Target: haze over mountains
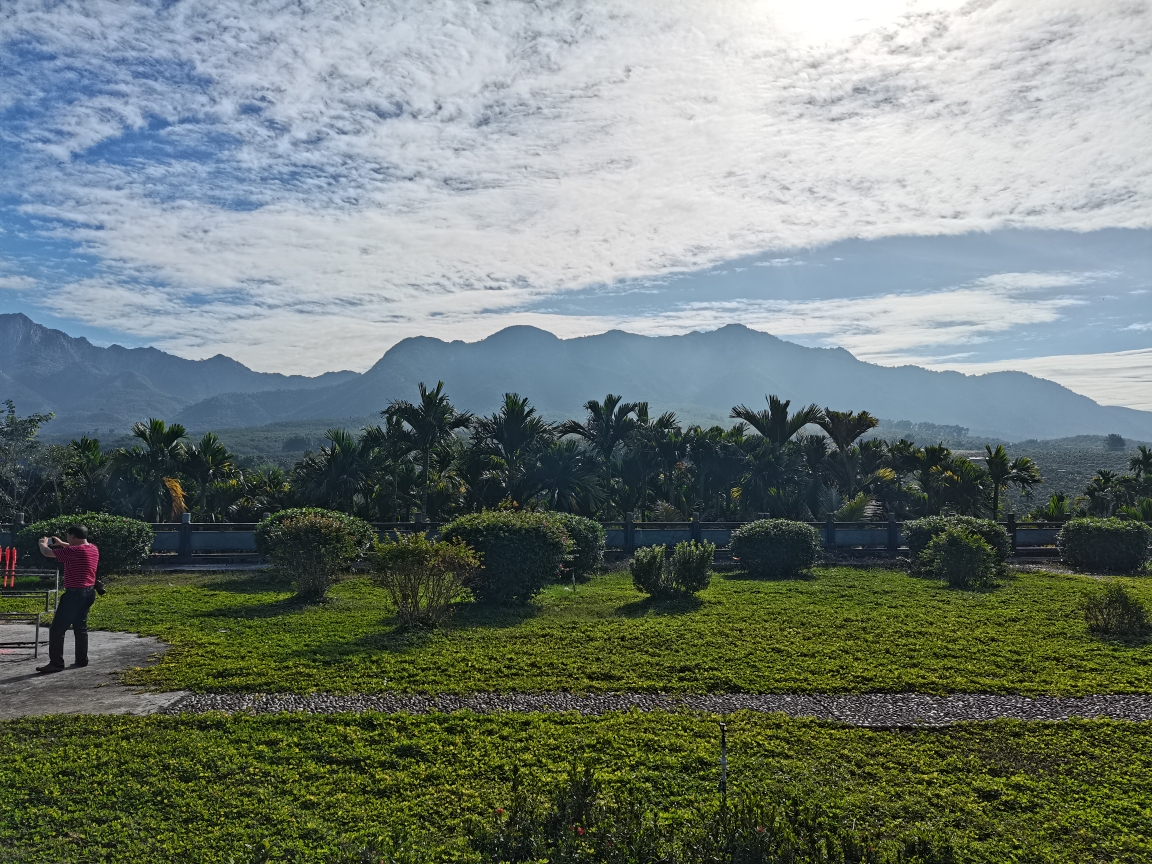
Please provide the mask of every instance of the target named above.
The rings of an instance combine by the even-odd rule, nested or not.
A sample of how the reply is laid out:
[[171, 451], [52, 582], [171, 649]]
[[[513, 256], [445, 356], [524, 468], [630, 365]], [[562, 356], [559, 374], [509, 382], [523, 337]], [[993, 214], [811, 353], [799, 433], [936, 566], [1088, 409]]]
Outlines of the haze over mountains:
[[418, 383], [442, 381], [456, 406], [479, 412], [493, 411], [505, 391], [519, 391], [546, 413], [581, 416], [583, 402], [610, 392], [650, 402], [654, 411], [676, 410], [686, 417], [726, 415], [734, 403], [762, 406], [765, 393], [776, 393], [797, 403], [869, 411], [877, 416], [959, 426], [1013, 440], [1114, 433], [1133, 438], [1152, 439], [1152, 412], [1100, 405], [1053, 382], [1011, 371], [970, 377], [956, 372], [933, 372], [915, 366], [885, 367], [859, 361], [844, 349], [807, 348], [740, 325], [679, 336], [648, 337], [616, 331], [566, 341], [535, 327], [510, 327], [476, 343], [417, 337], [397, 342], [367, 373], [334, 372], [313, 378], [256, 372], [223, 355], [200, 361], [182, 359], [153, 348], [100, 347], [40, 325], [19, 314], [0, 315], [0, 399], [13, 398], [20, 413], [55, 411], [52, 432], [122, 432], [134, 421], [152, 416], [182, 423], [193, 430], [236, 428], [291, 420], [360, 418], [376, 413], [396, 398], [415, 398]]

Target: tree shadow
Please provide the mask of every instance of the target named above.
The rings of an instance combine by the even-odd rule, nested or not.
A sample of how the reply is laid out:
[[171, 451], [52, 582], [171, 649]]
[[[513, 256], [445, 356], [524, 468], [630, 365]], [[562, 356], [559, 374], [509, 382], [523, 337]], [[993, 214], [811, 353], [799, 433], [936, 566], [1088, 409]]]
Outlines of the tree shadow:
[[728, 581], [743, 581], [768, 583], [789, 582], [808, 582], [815, 581], [817, 577], [814, 571], [804, 571], [782, 576], [766, 576], [757, 574], [741, 569], [734, 569], [717, 575]]
[[451, 615], [442, 622], [439, 629], [447, 631], [477, 629], [505, 629], [515, 627], [538, 616], [542, 607], [536, 603], [519, 604], [504, 606], [473, 601], [458, 604]]
[[634, 618], [645, 617], [650, 615], [673, 616], [687, 614], [697, 611], [705, 606], [705, 602], [695, 595], [689, 595], [680, 597], [649, 597], [623, 605], [616, 609], [614, 614], [619, 617]]
[[290, 579], [280, 574], [275, 574], [271, 571], [258, 571], [249, 576], [231, 576], [207, 580], [194, 586], [196, 588], [224, 593], [245, 594], [265, 593], [271, 591], [280, 591], [291, 590], [292, 584]]
[[237, 605], [198, 611], [191, 613], [194, 617], [204, 618], [253, 619], [263, 619], [298, 613], [314, 609], [323, 604], [303, 599], [295, 595], [268, 602], [245, 605]]

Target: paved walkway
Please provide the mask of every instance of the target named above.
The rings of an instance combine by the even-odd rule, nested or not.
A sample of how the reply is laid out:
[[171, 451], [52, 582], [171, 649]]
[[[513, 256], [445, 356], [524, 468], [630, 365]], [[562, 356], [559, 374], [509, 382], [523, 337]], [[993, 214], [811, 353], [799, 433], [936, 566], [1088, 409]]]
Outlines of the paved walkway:
[[558, 693], [531, 694], [474, 694], [463, 696], [373, 695], [191, 694], [161, 710], [167, 714], [218, 712], [260, 714], [293, 711], [317, 714], [375, 711], [387, 713], [471, 710], [480, 713], [509, 712], [556, 712], [573, 711], [589, 716], [630, 710], [649, 711], [695, 710], [723, 714], [743, 710], [782, 713], [792, 717], [837, 721], [868, 728], [941, 727], [959, 722], [1007, 719], [1060, 721], [1076, 717], [1144, 721], [1152, 720], [1152, 696], [1028, 697], [979, 694], [932, 696], [921, 694], [772, 695], [721, 694], [682, 695], [618, 693], [585, 695]]
[[[36, 673], [35, 667], [47, 663], [47, 628], [42, 627], [39, 657], [33, 659], [31, 649], [13, 649], [0, 647], [0, 719], [56, 714], [151, 714], [188, 695], [185, 691], [162, 693], [147, 693], [119, 684], [114, 673], [128, 668], [150, 665], [168, 646], [153, 638], [118, 632], [90, 631], [89, 665], [81, 669], [70, 668], [58, 673], [43, 675]], [[32, 640], [34, 632], [32, 625], [0, 625], [0, 642]], [[72, 663], [73, 635], [67, 634], [65, 644], [65, 660]]]

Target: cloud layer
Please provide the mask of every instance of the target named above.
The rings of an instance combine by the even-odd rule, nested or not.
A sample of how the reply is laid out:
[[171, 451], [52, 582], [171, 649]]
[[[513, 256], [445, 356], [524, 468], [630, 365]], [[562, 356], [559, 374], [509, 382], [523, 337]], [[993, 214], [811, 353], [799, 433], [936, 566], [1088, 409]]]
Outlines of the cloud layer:
[[[849, 349], [886, 361], [928, 355], [927, 346], [960, 344], [1004, 320], [1052, 320], [1073, 300], [1031, 297], [1022, 286], [971, 284], [917, 297], [882, 294], [833, 304], [712, 302], [708, 296], [674, 314], [637, 321], [534, 313], [537, 301], [585, 286], [690, 269], [761, 251], [811, 246], [851, 237], [952, 233], [1015, 226], [1082, 229], [1152, 226], [1152, 107], [1146, 93], [1152, 66], [1152, 16], [1146, 3], [1001, 2], [882, 4], [868, 25], [827, 32], [789, 16], [786, 2], [405, 3], [304, 2], [56, 3], [12, 0], [0, 23], [0, 156], [14, 168], [0, 182], [8, 213], [27, 221], [3, 271], [6, 283], [61, 315], [148, 339], [190, 357], [225, 352], [256, 367], [296, 373], [367, 365], [403, 335], [477, 338], [511, 323], [538, 323], [565, 335], [623, 324], [648, 332], [676, 332], [749, 319], [780, 335], [835, 332]], [[75, 260], [67, 267], [37, 250], [37, 243], [67, 244]], [[975, 297], [994, 304], [969, 321]]]

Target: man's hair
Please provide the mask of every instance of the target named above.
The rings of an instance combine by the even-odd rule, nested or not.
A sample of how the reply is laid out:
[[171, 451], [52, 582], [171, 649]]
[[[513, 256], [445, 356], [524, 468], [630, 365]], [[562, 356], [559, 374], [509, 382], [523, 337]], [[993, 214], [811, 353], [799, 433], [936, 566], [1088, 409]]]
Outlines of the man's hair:
[[82, 525], [69, 525], [66, 530], [66, 535], [74, 537], [81, 540], [87, 540], [88, 536], [88, 529]]

